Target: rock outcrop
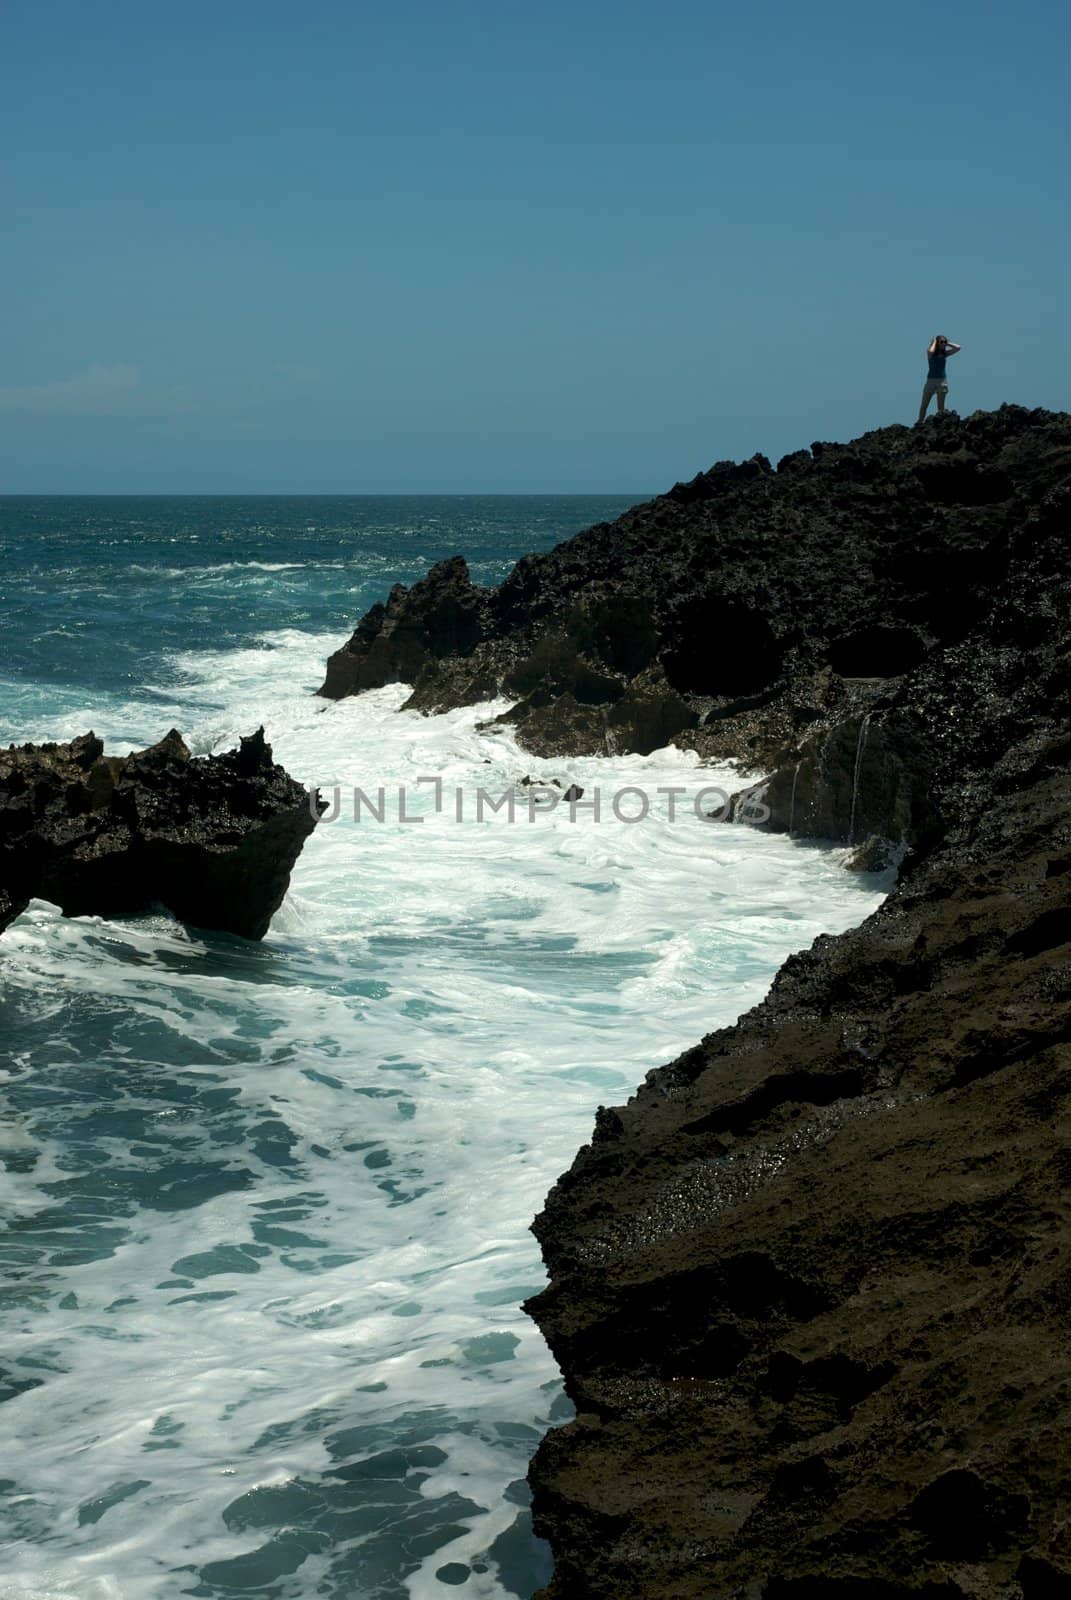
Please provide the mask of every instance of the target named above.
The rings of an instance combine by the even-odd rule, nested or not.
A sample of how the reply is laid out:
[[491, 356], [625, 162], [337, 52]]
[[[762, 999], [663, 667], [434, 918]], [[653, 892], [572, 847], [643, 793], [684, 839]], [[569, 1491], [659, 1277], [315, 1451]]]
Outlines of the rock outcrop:
[[[561, 1366], [578, 1417], [546, 1437], [531, 1467], [534, 1519], [556, 1556], [546, 1600], [1042, 1600], [1071, 1594], [1071, 416], [1005, 407], [961, 420], [953, 415], [768, 462], [728, 464], [518, 567], [499, 588], [470, 598], [474, 626], [462, 651], [439, 651], [428, 626], [408, 667], [418, 707], [480, 699], [488, 682], [519, 700], [508, 715], [528, 749], [558, 755], [677, 742], [769, 773], [759, 788], [773, 827], [857, 845], [856, 865], [903, 859], [897, 889], [864, 925], [789, 959], [762, 1005], [650, 1076], [627, 1106], [598, 1111], [594, 1133], [535, 1223], [552, 1281], [529, 1305]], [[457, 567], [428, 574], [418, 615], [463, 579]], [[363, 661], [383, 631], [378, 621], [345, 648]], [[411, 604], [395, 591], [394, 633]]]
[[[532, 1468], [537, 1525], [553, 1542], [557, 1570], [546, 1600], [909, 1600], [1032, 1600], [1071, 1592], [1066, 1414], [1071, 1387], [1071, 1071], [1071, 470], [1019, 499], [1019, 524], [1003, 531], [956, 633], [870, 701], [869, 728], [857, 710], [812, 738], [764, 789], [783, 825], [795, 782], [798, 831], [843, 832], [856, 778], [855, 810], [898, 804], [912, 843], [896, 893], [863, 926], [788, 960], [762, 1006], [651, 1076], [627, 1107], [599, 1112], [594, 1139], [552, 1193], [536, 1226], [553, 1281], [530, 1306], [560, 1362], [579, 1417], [544, 1441]], [[1050, 418], [1032, 439], [1047, 464]], [[1028, 458], [1032, 432], [1023, 427], [1016, 454]]]
[[[490, 635], [487, 595], [473, 586], [464, 559], [459, 556], [439, 562], [426, 578], [409, 589], [397, 583], [385, 603], [375, 604], [360, 622], [350, 641], [328, 659], [326, 680], [319, 693], [333, 700], [393, 682], [415, 682], [431, 663], [456, 658], [469, 663], [478, 644]], [[472, 702], [494, 693], [494, 682], [484, 680], [478, 669], [465, 677]]]
[[124, 757], [104, 756], [102, 742], [91, 732], [69, 743], [15, 746], [0, 752], [0, 930], [37, 897], [56, 903], [66, 915], [122, 915], [162, 906], [187, 923], [260, 939], [284, 896], [294, 862], [316, 821], [306, 790], [277, 765], [260, 729], [231, 753], [194, 759], [175, 729], [156, 745]]
[[[764, 457], [716, 466], [617, 520], [587, 530], [548, 553], [524, 558], [495, 590], [476, 589], [460, 556], [440, 563], [410, 590], [396, 585], [386, 606], [372, 607], [348, 643], [331, 657], [321, 694], [334, 698], [393, 681], [413, 684], [408, 706], [430, 712], [503, 694], [516, 702], [505, 715], [526, 748], [545, 757], [650, 749], [675, 741], [715, 760], [739, 760], [769, 772], [785, 768], [786, 804], [774, 807], [778, 826], [788, 826], [793, 774], [800, 832], [839, 838], [910, 832], [928, 806], [903, 768], [925, 760], [923, 729], [886, 716], [898, 685], [932, 657], [962, 641], [988, 604], [1026, 517], [1071, 471], [1071, 418], [1007, 405], [963, 420], [950, 413], [919, 428], [888, 427], [846, 445], [817, 444], [772, 466]], [[869, 711], [870, 780], [854, 820], [850, 801], [860, 725]], [[885, 755], [897, 792], [882, 795], [873, 781]]]

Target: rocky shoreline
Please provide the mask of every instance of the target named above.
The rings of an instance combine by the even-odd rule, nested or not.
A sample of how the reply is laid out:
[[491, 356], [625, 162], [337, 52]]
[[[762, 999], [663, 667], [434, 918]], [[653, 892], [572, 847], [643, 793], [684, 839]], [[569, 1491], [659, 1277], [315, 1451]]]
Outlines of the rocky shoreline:
[[0, 752], [0, 932], [37, 896], [57, 904], [66, 915], [122, 915], [146, 911], [160, 905], [188, 924], [260, 939], [286, 893], [292, 867], [317, 820], [306, 790], [275, 763], [261, 728], [230, 753], [194, 759], [176, 729], [151, 748], [122, 757], [109, 757], [92, 731], [69, 743], [14, 746]]
[[496, 590], [476, 590], [458, 557], [371, 611], [329, 663], [323, 693], [333, 698], [395, 680], [415, 684], [409, 705], [431, 711], [508, 692], [518, 739], [541, 756], [653, 749], [669, 741], [770, 773], [760, 790], [774, 828], [855, 845], [857, 866], [902, 861], [898, 888], [863, 926], [788, 960], [763, 1005], [650, 1076], [626, 1107], [599, 1111], [593, 1138], [552, 1192], [535, 1226], [552, 1280], [530, 1306], [561, 1365], [578, 1418], [546, 1438], [531, 1467], [536, 1527], [553, 1545], [556, 1572], [543, 1600], [1042, 1600], [1071, 1593], [1068, 1406], [1071, 1402], [1071, 1104], [1071, 416], [1008, 406], [960, 420], [955, 414], [766, 462], [727, 463], [518, 567]]
[[[896, 890], [863, 925], [788, 959], [763, 1004], [650, 1075], [625, 1107], [598, 1109], [594, 1132], [534, 1223], [551, 1278], [529, 1305], [559, 1363], [578, 1415], [544, 1439], [530, 1467], [535, 1528], [552, 1543], [556, 1571], [541, 1600], [1047, 1600], [1071, 1594], [1071, 577], [1071, 416], [1006, 407], [813, 447], [779, 462], [728, 463], [518, 566], [497, 589], [476, 589], [460, 556], [373, 608], [329, 663], [322, 694], [335, 698], [395, 681], [413, 684], [409, 706], [430, 712], [506, 694], [519, 743], [540, 757], [652, 750], [671, 742], [769, 776], [739, 795], [739, 808], [798, 838], [838, 841], [856, 868], [898, 865]], [[111, 758], [95, 736], [0, 751], [0, 933], [37, 896], [76, 916], [166, 909], [193, 926], [263, 937], [316, 815], [305, 790], [274, 762], [261, 730], [224, 755], [195, 759], [175, 730], [148, 750]]]

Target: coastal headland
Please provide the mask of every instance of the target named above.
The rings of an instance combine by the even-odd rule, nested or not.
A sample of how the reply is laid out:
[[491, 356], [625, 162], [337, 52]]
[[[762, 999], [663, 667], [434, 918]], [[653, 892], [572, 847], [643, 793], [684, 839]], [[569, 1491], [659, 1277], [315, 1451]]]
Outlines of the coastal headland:
[[670, 741], [761, 773], [769, 827], [850, 846], [853, 866], [899, 865], [896, 889], [865, 924], [788, 959], [763, 1004], [649, 1076], [626, 1106], [599, 1110], [592, 1139], [552, 1191], [535, 1225], [552, 1281], [529, 1305], [561, 1366], [577, 1419], [545, 1438], [531, 1469], [536, 1528], [552, 1542], [556, 1571], [543, 1600], [1044, 1600], [1071, 1592], [1068, 1508], [1071, 1291], [1071, 416], [1007, 406], [961, 419], [953, 414], [768, 461], [726, 463], [517, 567], [496, 590], [475, 589], [459, 557], [372, 609], [329, 663], [322, 693], [333, 698], [394, 681], [414, 684], [409, 706], [430, 711], [509, 694], [518, 739], [541, 756], [654, 749]]

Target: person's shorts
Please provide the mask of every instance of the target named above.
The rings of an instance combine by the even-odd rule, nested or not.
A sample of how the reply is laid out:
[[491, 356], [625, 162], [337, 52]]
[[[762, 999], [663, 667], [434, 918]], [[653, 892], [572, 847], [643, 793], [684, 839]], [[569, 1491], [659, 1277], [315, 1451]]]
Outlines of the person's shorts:
[[943, 379], [927, 379], [924, 386], [923, 398], [927, 400], [934, 396], [945, 396], [948, 392], [948, 381]]

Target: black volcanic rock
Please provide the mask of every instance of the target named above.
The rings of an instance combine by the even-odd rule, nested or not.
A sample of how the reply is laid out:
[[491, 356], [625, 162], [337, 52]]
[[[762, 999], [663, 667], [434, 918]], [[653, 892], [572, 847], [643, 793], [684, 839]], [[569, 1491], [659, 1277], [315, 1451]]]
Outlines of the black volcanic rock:
[[788, 960], [763, 1005], [649, 1077], [629, 1106], [599, 1115], [594, 1138], [550, 1196], [536, 1227], [553, 1282], [530, 1306], [561, 1366], [579, 1417], [544, 1440], [531, 1471], [537, 1529], [552, 1541], [557, 1565], [548, 1600], [702, 1600], [734, 1596], [938, 1595], [995, 1600], [1036, 1594], [1021, 1573], [1053, 1570], [1071, 1595], [1069, 1394], [1071, 1389], [1071, 787], [1065, 739], [1040, 733], [1013, 752], [1013, 764], [865, 925]]
[[[423, 648], [411, 703], [430, 710], [481, 698], [488, 683], [518, 700], [507, 716], [532, 751], [563, 756], [676, 742], [769, 774], [746, 794], [773, 827], [853, 844], [857, 867], [903, 861], [896, 890], [863, 926], [788, 959], [763, 1004], [649, 1077], [625, 1107], [599, 1109], [593, 1134], [534, 1224], [552, 1281], [529, 1305], [559, 1362], [578, 1417], [546, 1437], [531, 1466], [534, 1522], [556, 1557], [545, 1600], [1036, 1600], [1071, 1593], [1071, 416], [1007, 406], [961, 420], [953, 414], [768, 461], [727, 464], [517, 567], [499, 588], [475, 597], [481, 636], [462, 651]], [[396, 628], [410, 606], [396, 591]]]
[[898, 823], [913, 842], [896, 891], [863, 926], [788, 959], [764, 1004], [650, 1076], [627, 1107], [599, 1112], [593, 1139], [552, 1192], [536, 1227], [551, 1274], [551, 1287], [529, 1304], [560, 1363], [579, 1416], [544, 1440], [531, 1469], [536, 1527], [552, 1541], [557, 1567], [546, 1600], [816, 1600], [828, 1597], [1022, 1600], [1071, 1591], [1071, 1291], [1071, 461], [1052, 483], [1053, 439], [1071, 420], [1044, 417], [1015, 436], [1018, 524], [989, 539], [985, 583], [973, 587], [947, 638], [869, 701], [869, 725], [851, 701], [762, 790], [783, 827], [794, 780], [797, 832], [843, 832], [853, 803], [857, 825], [899, 806]]
[[275, 764], [261, 728], [234, 751], [208, 758], [192, 758], [177, 730], [171, 730], [157, 745], [124, 757], [106, 757], [100, 740], [90, 733], [67, 744], [24, 745], [0, 751], [0, 930], [37, 897], [56, 903], [66, 915], [136, 913], [161, 904], [184, 922], [260, 939], [284, 896], [294, 862], [316, 822], [306, 790]]
[[361, 621], [349, 642], [328, 659], [326, 680], [319, 693], [336, 700], [353, 693], [398, 681], [415, 682], [429, 662], [451, 657], [470, 658], [487, 631], [486, 597], [472, 585], [465, 561], [459, 556], [439, 562], [412, 590], [395, 584], [386, 603], [373, 606]]
[[[1007, 405], [963, 420], [950, 413], [915, 428], [890, 426], [845, 445], [819, 443], [772, 466], [763, 456], [741, 464], [722, 463], [609, 524], [596, 525], [548, 553], [524, 558], [496, 590], [476, 590], [460, 557], [441, 563], [409, 591], [396, 585], [386, 607], [375, 606], [331, 662], [321, 694], [336, 697], [392, 681], [413, 683], [409, 706], [430, 712], [504, 693], [517, 702], [507, 715], [524, 747], [544, 756], [652, 749], [672, 740], [717, 760], [739, 759], [768, 770], [808, 757], [808, 741], [843, 722], [846, 707], [859, 716], [930, 654], [964, 639], [1007, 565], [1009, 540], [1033, 508], [1071, 472], [1071, 418]], [[905, 794], [891, 810], [898, 822], [913, 804]], [[837, 817], [834, 831], [847, 836], [849, 819]]]

